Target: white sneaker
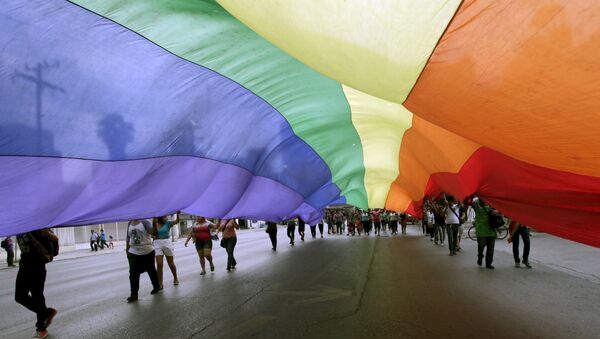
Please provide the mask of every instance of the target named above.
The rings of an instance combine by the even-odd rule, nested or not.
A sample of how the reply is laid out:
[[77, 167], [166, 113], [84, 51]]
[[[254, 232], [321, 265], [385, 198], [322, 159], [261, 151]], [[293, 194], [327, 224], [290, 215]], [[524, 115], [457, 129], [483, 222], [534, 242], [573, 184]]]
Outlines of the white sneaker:
[[42, 330], [40, 331], [36, 331], [32, 337], [32, 338], [36, 338], [41, 339], [46, 338], [48, 335], [48, 331], [46, 330]]

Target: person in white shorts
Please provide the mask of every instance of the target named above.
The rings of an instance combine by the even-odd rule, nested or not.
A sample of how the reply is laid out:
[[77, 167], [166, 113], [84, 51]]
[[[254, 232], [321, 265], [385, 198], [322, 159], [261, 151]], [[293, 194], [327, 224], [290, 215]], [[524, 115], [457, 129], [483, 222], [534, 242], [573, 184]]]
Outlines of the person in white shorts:
[[155, 217], [153, 220], [154, 233], [156, 234], [156, 238], [153, 243], [155, 254], [160, 289], [163, 289], [163, 259], [166, 255], [167, 263], [174, 277], [174, 286], [179, 284], [176, 267], [174, 261], [174, 246], [170, 238], [170, 231], [173, 226], [179, 223], [179, 213], [178, 211], [175, 218], [172, 222], [167, 220], [167, 216]]

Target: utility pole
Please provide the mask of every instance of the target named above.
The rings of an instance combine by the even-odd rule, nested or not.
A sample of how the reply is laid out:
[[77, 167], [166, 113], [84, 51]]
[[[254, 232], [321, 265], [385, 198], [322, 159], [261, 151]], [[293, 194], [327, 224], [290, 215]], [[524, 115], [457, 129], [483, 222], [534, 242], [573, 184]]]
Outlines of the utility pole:
[[37, 140], [37, 152], [41, 152], [43, 147], [42, 142], [42, 127], [43, 107], [42, 103], [44, 90], [47, 89], [63, 93], [66, 92], [62, 88], [51, 83], [45, 80], [43, 76], [44, 70], [55, 68], [58, 68], [59, 63], [55, 63], [51, 64], [45, 61], [42, 63], [37, 63], [35, 67], [25, 66], [26, 71], [33, 74], [29, 74], [18, 71], [16, 71], [13, 77], [17, 77], [34, 83], [36, 87], [36, 118]]

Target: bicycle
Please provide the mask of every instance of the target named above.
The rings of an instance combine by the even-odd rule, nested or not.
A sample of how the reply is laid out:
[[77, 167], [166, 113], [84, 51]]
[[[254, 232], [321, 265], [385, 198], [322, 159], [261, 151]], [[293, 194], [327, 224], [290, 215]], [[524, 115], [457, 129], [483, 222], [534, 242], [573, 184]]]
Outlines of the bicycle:
[[[505, 239], [508, 235], [508, 228], [506, 225], [500, 227], [496, 229], [496, 239], [500, 240]], [[472, 240], [477, 240], [475, 227], [474, 225], [469, 228], [467, 233], [468, 237]]]

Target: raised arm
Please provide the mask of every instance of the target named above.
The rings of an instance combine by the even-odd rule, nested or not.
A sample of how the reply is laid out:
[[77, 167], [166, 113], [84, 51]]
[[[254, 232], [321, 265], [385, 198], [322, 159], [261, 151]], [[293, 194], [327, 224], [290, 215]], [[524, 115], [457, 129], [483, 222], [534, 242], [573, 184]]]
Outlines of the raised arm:
[[151, 235], [155, 238], [157, 237], [158, 231], [158, 218], [154, 217], [152, 220], [152, 228]]
[[180, 220], [179, 218], [180, 214], [181, 211], [177, 211], [176, 215], [175, 213], [175, 218], [172, 223], [172, 225], [178, 224]]
[[130, 242], [129, 229], [131, 222], [128, 222], [127, 230], [126, 235], [126, 245], [125, 249], [126, 253], [130, 253], [128, 251], [130, 247]]

